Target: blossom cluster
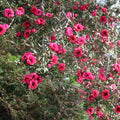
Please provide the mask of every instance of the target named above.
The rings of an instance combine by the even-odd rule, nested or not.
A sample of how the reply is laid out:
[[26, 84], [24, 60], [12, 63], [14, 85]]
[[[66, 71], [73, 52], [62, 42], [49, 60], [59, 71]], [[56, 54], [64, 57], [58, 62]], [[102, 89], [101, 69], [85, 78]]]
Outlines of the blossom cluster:
[[[38, 53], [41, 52], [41, 56], [46, 58], [41, 62], [47, 62], [43, 68], [46, 67], [50, 74], [54, 74], [53, 68], [59, 74], [67, 73], [66, 77], [74, 77], [76, 80], [76, 84], [80, 87], [77, 87], [82, 99], [85, 100], [85, 104], [89, 105], [86, 110], [91, 120], [96, 115], [102, 120], [102, 118], [107, 116], [104, 110], [99, 107], [95, 107], [94, 103], [99, 103], [99, 101], [105, 102], [107, 101], [110, 105], [112, 101], [116, 101], [119, 91], [118, 87], [120, 80], [120, 57], [117, 53], [120, 48], [120, 40], [118, 40], [118, 34], [115, 29], [115, 25], [120, 22], [116, 16], [112, 16], [107, 8], [103, 7], [100, 7], [96, 5], [93, 6], [88, 3], [83, 4], [83, 5], [78, 2], [75, 2], [73, 11], [68, 11], [68, 9], [64, 15], [65, 18], [63, 23], [62, 19], [62, 24], [61, 23], [62, 28], [57, 27], [57, 25], [53, 26], [53, 32], [51, 29], [52, 35], [46, 35], [46, 33], [42, 40], [45, 51], [37, 51]], [[49, 21], [53, 22], [55, 18], [60, 22], [59, 16], [63, 13], [59, 15], [59, 11], [57, 14], [47, 11], [44, 11], [33, 5], [30, 6], [30, 12], [31, 14], [27, 16], [25, 13], [27, 13], [23, 7], [19, 7], [15, 10], [17, 17], [24, 16], [31, 19], [25, 20], [22, 25], [24, 31], [20, 31], [16, 32], [16, 38], [24, 39], [27, 41], [26, 39], [33, 35], [41, 32], [44, 28], [49, 26]], [[30, 89], [37, 89], [38, 84], [42, 82], [42, 77], [36, 73], [32, 73], [29, 75], [25, 75], [23, 79], [23, 83], [28, 84]], [[37, 62], [37, 57], [31, 52], [25, 52], [22, 57], [22, 62], [33, 67], [33, 65], [37, 64], [35, 67], [39, 64], [39, 59]], [[14, 10], [10, 8], [6, 8], [4, 12], [4, 16], [8, 19], [15, 17]], [[0, 24], [0, 36], [4, 34], [10, 26], [7, 24]], [[120, 107], [119, 103], [112, 102], [114, 107], [113, 109], [118, 115], [120, 112]], [[56, 8], [60, 6], [62, 2], [55, 2]], [[67, 25], [63, 26], [64, 23]], [[115, 52], [112, 54], [113, 50]], [[75, 74], [77, 71], [77, 75]]]
[[32, 89], [32, 90], [37, 88], [38, 84], [40, 84], [42, 81], [42, 77], [36, 74], [37, 73], [32, 73], [29, 75], [25, 75], [23, 79], [23, 83], [28, 84], [30, 89]]

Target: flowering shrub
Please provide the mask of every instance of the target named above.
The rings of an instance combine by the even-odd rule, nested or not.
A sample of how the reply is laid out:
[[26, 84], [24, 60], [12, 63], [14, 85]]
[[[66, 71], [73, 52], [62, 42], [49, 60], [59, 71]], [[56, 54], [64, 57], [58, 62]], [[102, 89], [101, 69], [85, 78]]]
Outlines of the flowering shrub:
[[[14, 81], [10, 84], [16, 83], [18, 88], [14, 88], [15, 93], [9, 92], [17, 96], [17, 91], [21, 92], [21, 98], [22, 102], [17, 107], [15, 103], [7, 102], [7, 106], [10, 110], [14, 109], [14, 112], [11, 112], [14, 118], [25, 119], [48, 119], [52, 120], [69, 119], [79, 119], [83, 120], [89, 119], [112, 120], [119, 119], [120, 107], [119, 101], [120, 86], [120, 47], [119, 32], [117, 27], [120, 23], [119, 18], [113, 14], [113, 11], [104, 6], [97, 5], [95, 2], [88, 1], [88, 2], [81, 0], [80, 2], [64, 1], [42, 1], [38, 1], [20, 2], [18, 1], [11, 4], [7, 1], [6, 8], [2, 7], [3, 9], [2, 16], [5, 21], [2, 21], [0, 25], [0, 38], [3, 43], [5, 42], [9, 42], [8, 47], [12, 48], [13, 54], [22, 56], [17, 61], [17, 65], [22, 71], [19, 70], [16, 76], [18, 81]], [[28, 114], [33, 113], [33, 114], [27, 116], [24, 112], [27, 107]], [[22, 106], [24, 109], [17, 113], [17, 109], [19, 110]], [[6, 86], [9, 86], [9, 80], [8, 80]], [[16, 97], [14, 97], [16, 103], [18, 102]], [[7, 47], [3, 52], [8, 51]], [[2, 100], [6, 99], [5, 94]], [[3, 41], [6, 37], [7, 41]], [[16, 7], [13, 6], [17, 3]], [[1, 4], [4, 6], [4, 2]], [[3, 82], [1, 86], [4, 86]], [[16, 117], [14, 114], [15, 111]]]

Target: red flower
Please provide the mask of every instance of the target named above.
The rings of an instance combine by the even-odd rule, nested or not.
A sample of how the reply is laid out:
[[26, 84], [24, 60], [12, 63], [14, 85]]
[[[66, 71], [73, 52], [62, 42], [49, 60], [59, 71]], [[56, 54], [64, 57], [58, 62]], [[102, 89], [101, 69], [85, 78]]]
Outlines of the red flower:
[[51, 18], [53, 17], [53, 14], [48, 12], [45, 14], [46, 17]]
[[68, 40], [69, 39], [71, 43], [75, 43], [76, 41], [76, 35], [73, 35], [69, 36]]
[[41, 16], [43, 13], [44, 12], [40, 9], [36, 9], [34, 13], [36, 16]]
[[87, 110], [87, 113], [90, 115], [94, 113], [94, 108], [93, 107], [89, 107]]
[[108, 21], [106, 16], [101, 16], [100, 18], [100, 22], [107, 23]]
[[106, 81], [106, 75], [102, 72], [100, 72], [99, 75], [99, 80], [100, 78], [103, 82]]
[[85, 42], [86, 43], [85, 37], [80, 37], [77, 39], [77, 43], [80, 45], [78, 46], [82, 46]]
[[23, 62], [26, 61], [28, 65], [34, 65], [36, 62], [36, 58], [31, 52], [27, 52], [29, 53], [25, 53], [22, 57], [22, 60]]
[[28, 56], [26, 61], [28, 65], [34, 65], [36, 62], [36, 57], [32, 55], [30, 55]]
[[108, 37], [108, 31], [109, 30], [105, 29], [103, 31], [102, 29], [101, 35], [104, 36]]
[[99, 93], [99, 91], [97, 90], [92, 90], [92, 93], [91, 93], [95, 98], [98, 97]]
[[115, 107], [115, 111], [118, 115], [120, 112], [120, 105], [119, 105]]
[[79, 47], [77, 48], [75, 48], [74, 52], [74, 56], [77, 57], [81, 57], [83, 52], [81, 48]]
[[87, 71], [83, 73], [83, 78], [86, 79], [94, 80], [95, 78], [95, 76], [91, 74], [93, 73]]
[[30, 80], [31, 80], [31, 76], [29, 75], [25, 75], [23, 79], [23, 83], [28, 84], [29, 84]]
[[113, 68], [117, 71], [120, 72], [120, 63], [115, 63]]
[[67, 27], [65, 32], [67, 36], [69, 36], [73, 35], [73, 29], [71, 27]]
[[74, 25], [74, 29], [77, 31], [81, 31], [85, 28], [84, 27], [82, 24], [78, 23], [79, 24]]
[[6, 10], [5, 8], [4, 15], [5, 16], [8, 18], [14, 17], [14, 13], [13, 9], [7, 8]]
[[82, 83], [83, 82], [83, 78], [81, 77], [80, 76], [77, 80], [78, 83]]
[[25, 30], [23, 37], [24, 35], [24, 38], [28, 38], [30, 35], [31, 31], [32, 30], [29, 29]]
[[91, 12], [92, 16], [96, 16], [97, 14], [97, 12], [95, 11], [93, 11]]
[[83, 11], [87, 10], [85, 9], [87, 8], [83, 5], [84, 6], [80, 6], [80, 9]]
[[16, 35], [16, 37], [19, 37], [23, 34], [21, 32], [17, 32]]
[[84, 5], [87, 10], [89, 8], [89, 4], [88, 3]]
[[27, 28], [31, 26], [30, 22], [29, 21], [25, 21], [23, 24], [24, 27]]
[[110, 94], [109, 90], [106, 89], [102, 91], [102, 98], [108, 100], [110, 98]]
[[56, 55], [52, 55], [52, 58], [50, 58], [51, 62], [50, 60], [50, 65], [56, 65], [58, 62], [58, 56]]
[[95, 99], [94, 95], [92, 93], [91, 95], [87, 97], [87, 99], [89, 102]]
[[34, 22], [38, 25], [45, 25], [45, 19], [41, 18], [39, 18]]
[[54, 35], [53, 36], [52, 35], [50, 39], [51, 41], [56, 40], [56, 36]]
[[31, 9], [31, 13], [35, 15], [36, 10], [37, 12], [37, 7], [35, 7], [32, 5]]
[[37, 88], [38, 85], [37, 80], [33, 79], [32, 79], [29, 84], [29, 88], [33, 90], [33, 89]]
[[64, 71], [65, 69], [65, 63], [60, 63], [58, 66], [58, 70], [60, 71]]
[[4, 25], [0, 24], [0, 36], [6, 32], [6, 29]]
[[22, 7], [18, 7], [16, 13], [19, 17], [20, 16], [24, 14], [25, 12], [24, 8]]
[[53, 42], [54, 43], [50, 43], [49, 48], [51, 48], [52, 51], [58, 51], [58, 44]]

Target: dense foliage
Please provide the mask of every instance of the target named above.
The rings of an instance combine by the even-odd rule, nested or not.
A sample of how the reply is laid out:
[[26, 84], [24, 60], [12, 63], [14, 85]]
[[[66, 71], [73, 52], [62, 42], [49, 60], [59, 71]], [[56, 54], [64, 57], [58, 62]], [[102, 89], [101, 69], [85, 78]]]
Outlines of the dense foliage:
[[[120, 49], [119, 26], [120, 24], [118, 15], [118, 11], [114, 11], [113, 9], [109, 9], [109, 7], [98, 4], [93, 0], [65, 0], [61, 1], [49, 0], [21, 0], [23, 1], [15, 0], [2, 0], [0, 3], [0, 42], [1, 40], [0, 49], [0, 91], [0, 106], [4, 106], [2, 110], [9, 114], [1, 116], [1, 120], [4, 119], [18, 120], [70, 120], [86, 120], [90, 119], [101, 120], [117, 120], [120, 116]], [[113, 3], [108, 2], [108, 6]]]

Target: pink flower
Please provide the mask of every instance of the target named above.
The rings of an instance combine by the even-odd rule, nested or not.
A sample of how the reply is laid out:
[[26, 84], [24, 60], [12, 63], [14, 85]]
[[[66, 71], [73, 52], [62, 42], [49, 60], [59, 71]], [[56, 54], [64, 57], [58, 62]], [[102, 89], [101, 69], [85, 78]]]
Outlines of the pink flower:
[[90, 116], [89, 119], [93, 119], [93, 116]]
[[36, 58], [31, 52], [27, 52], [29, 53], [25, 53], [22, 57], [22, 60], [23, 62], [26, 61], [28, 65], [34, 65], [36, 62]]
[[97, 96], [98, 98], [99, 92], [98, 90], [92, 90], [91, 94], [96, 98]]
[[107, 23], [108, 21], [106, 16], [101, 16], [100, 18], [100, 22]]
[[87, 4], [89, 3], [85, 4], [85, 8], [88, 9], [89, 8], [89, 4]]
[[43, 13], [44, 12], [40, 9], [36, 9], [34, 14], [37, 16], [41, 16]]
[[86, 79], [94, 80], [95, 78], [95, 76], [91, 74], [93, 73], [87, 71], [83, 73], [83, 78]]
[[53, 17], [53, 14], [48, 12], [45, 14], [46, 17], [51, 18]]
[[18, 16], [22, 16], [21, 15], [25, 14], [25, 11], [23, 7], [18, 7], [16, 11], [16, 13]]
[[82, 77], [83, 73], [82, 69], [79, 69], [77, 72], [77, 76]]
[[60, 63], [58, 66], [58, 70], [60, 71], [64, 71], [66, 68], [65, 67], [65, 63]]
[[89, 40], [90, 38], [90, 36], [88, 35], [86, 35], [86, 39]]
[[102, 11], [106, 13], [107, 15], [108, 13], [108, 9], [106, 8], [102, 8]]
[[112, 29], [114, 27], [114, 23], [111, 23], [110, 27], [111, 25]]
[[102, 30], [101, 34], [104, 38], [104, 36], [108, 37], [108, 31], [109, 30], [106, 29]]
[[67, 27], [66, 30], [66, 35], [69, 36], [73, 35], [73, 29], [71, 27]]
[[114, 20], [117, 22], [119, 22], [119, 19], [117, 18]]
[[27, 52], [29, 53], [25, 53], [22, 57], [22, 61], [24, 62], [27, 58], [28, 55], [33, 55], [32, 52]]
[[14, 17], [14, 13], [13, 9], [7, 8], [6, 10], [5, 8], [4, 15], [5, 16], [8, 18]]
[[78, 83], [82, 83], [83, 82], [83, 78], [81, 77], [80, 76], [77, 80]]
[[25, 29], [24, 36], [23, 34], [24, 38], [28, 38], [30, 36], [31, 32], [30, 28], [29, 30], [28, 28], [26, 31]]
[[45, 25], [45, 19], [43, 18], [39, 18], [34, 22], [38, 25]]
[[32, 90], [37, 88], [38, 84], [37, 80], [33, 79], [32, 79], [29, 84], [29, 88], [32, 89]]
[[69, 36], [68, 40], [69, 39], [71, 43], [76, 43], [76, 35], [73, 35]]
[[99, 75], [99, 79], [103, 81], [103, 82], [106, 81], [106, 75], [102, 72], [100, 72]]
[[83, 5], [84, 6], [80, 6], [80, 8], [82, 11], [86, 11], [86, 7]]
[[108, 37], [104, 36], [102, 39], [102, 43], [105, 43], [108, 39]]
[[120, 45], [120, 40], [119, 41], [118, 39], [117, 44]]
[[110, 21], [113, 21], [113, 18], [110, 18]]
[[80, 46], [81, 46], [86, 43], [85, 37], [79, 37], [77, 40], [77, 42], [79, 45]]
[[34, 33], [36, 32], [36, 29], [34, 28], [32, 28], [31, 32]]
[[75, 13], [74, 16], [75, 17], [77, 17], [79, 15]]
[[74, 52], [74, 56], [77, 57], [81, 57], [83, 53], [82, 48], [78, 47], [79, 48], [75, 48]]
[[89, 107], [87, 110], [87, 113], [90, 115], [94, 113], [94, 108], [93, 107]]
[[50, 42], [49, 49], [50, 47], [52, 51], [58, 51], [58, 44], [53, 42], [51, 44]]
[[58, 56], [56, 55], [52, 55], [52, 58], [49, 59], [51, 60], [50, 63], [52, 65], [56, 65], [58, 62]]
[[76, 4], [78, 7], [79, 3], [80, 2], [75, 2], [75, 6]]
[[93, 11], [91, 12], [92, 16], [96, 16], [97, 14], [97, 12], [95, 11]]
[[81, 24], [79, 23], [75, 25], [74, 26], [75, 31], [82, 31], [84, 28], [85, 27]]
[[111, 84], [110, 86], [113, 91], [117, 89], [117, 86], [115, 84]]
[[36, 57], [32, 55], [28, 55], [30, 56], [27, 56], [27, 60], [26, 61], [28, 65], [34, 65], [36, 62]]
[[68, 18], [72, 17], [72, 12], [67, 12], [66, 15]]
[[[37, 88], [38, 84], [42, 82], [42, 77], [35, 73], [31, 73], [30, 75], [25, 75], [23, 79], [23, 82], [26, 84], [28, 84], [30, 89], [34, 89]], [[26, 54], [28, 54], [27, 52]]]
[[120, 63], [115, 63], [113, 68], [118, 72], [120, 72]]
[[54, 35], [53, 36], [52, 35], [50, 39], [51, 41], [56, 40], [56, 36]]
[[109, 90], [106, 89], [102, 91], [102, 98], [108, 100], [110, 98], [110, 94]]
[[6, 30], [9, 28], [9, 25], [7, 24], [3, 24]]
[[6, 32], [6, 27], [4, 25], [0, 24], [0, 36]]
[[59, 5], [62, 3], [59, 1], [57, 1], [56, 4]]
[[28, 84], [29, 84], [30, 80], [32, 79], [30, 75], [25, 75], [23, 79], [23, 83]]
[[74, 6], [74, 10], [78, 10], [78, 6]]
[[25, 21], [23, 24], [24, 27], [27, 28], [31, 26], [31, 23], [29, 21]]
[[28, 76], [32, 77], [30, 78], [38, 81], [37, 82], [38, 84], [42, 82], [42, 77], [35, 73], [32, 73]]
[[37, 76], [37, 82], [38, 84], [42, 82], [42, 77], [41, 76]]
[[35, 7], [32, 5], [31, 9], [31, 13], [35, 15], [36, 11], [37, 11], [37, 7]]
[[99, 6], [95, 5], [95, 8], [98, 9], [99, 9]]
[[90, 102], [94, 100], [95, 98], [93, 94], [91, 94], [91, 95], [87, 97], [87, 100]]
[[17, 32], [16, 35], [16, 37], [19, 37], [23, 34], [21, 32]]
[[120, 105], [117, 105], [114, 110], [115, 110], [115, 111], [118, 115], [120, 112]]

